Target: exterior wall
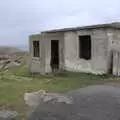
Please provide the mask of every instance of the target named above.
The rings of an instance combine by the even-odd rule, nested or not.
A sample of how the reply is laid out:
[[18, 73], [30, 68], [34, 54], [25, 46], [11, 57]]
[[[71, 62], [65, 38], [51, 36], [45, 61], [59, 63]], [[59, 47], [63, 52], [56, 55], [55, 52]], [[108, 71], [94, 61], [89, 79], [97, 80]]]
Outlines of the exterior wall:
[[[43, 74], [52, 72], [50, 64], [51, 56], [51, 40], [59, 40], [59, 55], [60, 69], [64, 69], [69, 71], [84, 72], [89, 72], [98, 74], [107, 73], [111, 70], [113, 61], [112, 60], [112, 50], [114, 45], [119, 45], [120, 43], [120, 30], [104, 28], [99, 29], [84, 30], [76, 31], [63, 32], [49, 33], [43, 33], [38, 35], [34, 35], [30, 36], [30, 42], [29, 40], [30, 50], [29, 48], [30, 54], [30, 61], [29, 68], [30, 72], [34, 73], [38, 73]], [[83, 36], [81, 35], [90, 35], [91, 37], [92, 48], [91, 51], [92, 55], [90, 60], [80, 59], [79, 56], [79, 36]], [[33, 41], [36, 41], [34, 40], [39, 40], [40, 42], [40, 57], [38, 58], [33, 57]]]
[[[108, 56], [107, 58], [108, 50], [108, 38], [107, 33], [105, 29], [94, 29], [92, 30], [82, 30], [74, 32], [66, 32], [64, 37], [65, 41], [64, 43], [65, 45], [65, 53], [64, 51], [65, 57], [65, 69], [71, 71], [86, 72], [99, 73], [99, 74], [108, 72]], [[81, 59], [79, 57], [79, 36], [81, 36], [82, 35], [90, 35], [91, 37], [92, 47], [91, 51], [92, 55], [91, 60], [87, 60]]]
[[119, 52], [117, 51], [113, 51], [113, 70], [112, 71], [113, 75], [115, 75], [120, 76], [120, 50]]
[[108, 48], [109, 52], [108, 57], [109, 67], [113, 68], [111, 70], [114, 75], [120, 75], [120, 63], [119, 65], [120, 61], [120, 30], [116, 29], [109, 29], [107, 30], [108, 38]]
[[[30, 55], [29, 64], [29, 69], [31, 73], [37, 73], [44, 74], [45, 72], [45, 65], [44, 61], [45, 63], [44, 54], [44, 42], [42, 36], [43, 35], [32, 35], [31, 37], [30, 35], [29, 46], [30, 46], [29, 49], [29, 55], [30, 53], [29, 57]], [[39, 42], [40, 46], [40, 57], [34, 57], [33, 54], [33, 41], [37, 41], [38, 39], [40, 43]]]
[[52, 71], [51, 68], [50, 64], [51, 56], [51, 40], [59, 40], [59, 68], [62, 69], [63, 69], [64, 63], [64, 34], [62, 33], [45, 33], [47, 34], [43, 33], [45, 45], [45, 71], [46, 73], [50, 73]]

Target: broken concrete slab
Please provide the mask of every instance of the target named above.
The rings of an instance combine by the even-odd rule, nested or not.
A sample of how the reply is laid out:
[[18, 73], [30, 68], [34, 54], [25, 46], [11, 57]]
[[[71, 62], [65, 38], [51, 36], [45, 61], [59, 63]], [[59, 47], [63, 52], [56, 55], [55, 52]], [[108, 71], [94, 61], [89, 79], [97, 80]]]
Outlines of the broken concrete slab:
[[30, 107], [35, 107], [39, 105], [39, 104], [51, 102], [58, 103], [73, 104], [73, 98], [69, 96], [60, 94], [61, 93], [47, 93], [46, 91], [42, 90], [39, 91], [31, 93], [25, 93], [24, 98], [26, 105], [28, 105]]

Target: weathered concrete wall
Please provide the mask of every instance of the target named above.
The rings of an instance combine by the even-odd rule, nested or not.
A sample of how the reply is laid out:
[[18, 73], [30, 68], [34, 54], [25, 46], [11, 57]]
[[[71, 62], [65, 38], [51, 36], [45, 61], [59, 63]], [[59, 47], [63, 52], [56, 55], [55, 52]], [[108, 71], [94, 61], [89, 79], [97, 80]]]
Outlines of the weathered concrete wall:
[[[106, 73], [108, 70], [108, 61], [107, 57], [108, 41], [107, 34], [105, 29], [96, 29], [92, 30], [84, 30], [73, 32], [66, 32], [64, 37], [65, 41], [65, 53], [64, 51], [65, 57], [65, 69], [71, 71], [89, 72], [96, 73]], [[79, 57], [79, 36], [81, 36], [82, 35], [89, 35], [91, 36], [92, 48], [91, 53], [92, 51], [92, 56], [91, 60], [87, 60], [81, 59]]]
[[59, 65], [60, 63], [59, 68], [62, 69], [63, 69], [64, 63], [64, 34], [62, 33], [45, 33], [47, 34], [43, 33], [45, 46], [45, 71], [46, 73], [50, 73], [52, 71], [51, 68], [50, 64], [51, 56], [51, 40], [59, 40]]
[[[50, 73], [51, 71], [50, 61], [51, 59], [51, 40], [59, 40], [59, 55], [60, 69], [64, 69], [70, 71], [85, 72], [100, 73], [98, 74], [107, 73], [112, 70], [112, 62], [113, 64], [112, 58], [112, 54], [113, 46], [116, 45], [120, 45], [120, 30], [113, 29], [107, 28], [100, 28], [98, 29], [85, 30], [75, 31], [64, 32], [48, 33], [43, 33], [38, 35], [34, 35], [30, 36], [30, 65], [29, 63], [30, 72], [37, 73], [45, 74], [46, 73]], [[92, 48], [91, 50], [92, 56], [90, 60], [87, 60], [79, 58], [79, 36], [83, 36], [81, 35], [90, 35], [91, 37]], [[38, 58], [33, 57], [33, 41], [35, 40], [39, 40], [40, 42], [40, 57]]]
[[[44, 43], [42, 35], [38, 34], [40, 35], [33, 35], [29, 37], [30, 41], [29, 39], [29, 47], [30, 45], [29, 50], [30, 55], [28, 56], [30, 56], [30, 60], [28, 61], [30, 61], [29, 65], [29, 69], [31, 73], [36, 73], [45, 74], [45, 65], [44, 50]], [[40, 43], [39, 42], [40, 46], [40, 57], [34, 57], [33, 54], [33, 41], [37, 41], [37, 39]]]
[[120, 30], [116, 29], [109, 29], [107, 30], [108, 38], [108, 50], [109, 50], [108, 54], [109, 52], [108, 57], [109, 67], [113, 68], [111, 70], [114, 75], [120, 75]]
[[113, 72], [112, 70], [113, 75], [115, 75], [120, 76], [120, 50], [119, 52], [117, 51], [113, 51]]

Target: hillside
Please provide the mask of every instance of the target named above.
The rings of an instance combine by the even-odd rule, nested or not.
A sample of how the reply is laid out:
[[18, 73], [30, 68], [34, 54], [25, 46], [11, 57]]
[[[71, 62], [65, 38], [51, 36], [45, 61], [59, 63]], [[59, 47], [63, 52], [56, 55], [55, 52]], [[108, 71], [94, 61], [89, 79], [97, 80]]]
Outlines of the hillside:
[[23, 51], [18, 48], [14, 47], [5, 47], [1, 46], [0, 49], [0, 71], [5, 71], [14, 66], [19, 66], [23, 64], [25, 64], [28, 59], [28, 52], [27, 51]]
[[20, 48], [14, 47], [4, 46], [0, 46], [0, 54], [12, 54], [16, 52], [21, 52], [23, 50], [18, 49]]

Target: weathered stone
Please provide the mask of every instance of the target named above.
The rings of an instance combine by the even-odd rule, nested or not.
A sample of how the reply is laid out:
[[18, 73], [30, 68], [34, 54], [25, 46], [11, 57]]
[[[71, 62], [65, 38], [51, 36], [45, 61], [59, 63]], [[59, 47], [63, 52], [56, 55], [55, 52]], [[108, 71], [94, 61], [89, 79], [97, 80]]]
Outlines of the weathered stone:
[[25, 93], [24, 98], [26, 104], [30, 107], [35, 107], [40, 104], [42, 103], [51, 102], [58, 103], [73, 104], [73, 100], [72, 97], [66, 96], [67, 95], [62, 95], [58, 93], [47, 93], [43, 90], [40, 90], [40, 91], [32, 93]]
[[18, 118], [18, 113], [16, 111], [6, 110], [0, 110], [0, 120], [20, 120], [19, 116]]

